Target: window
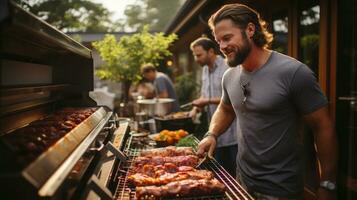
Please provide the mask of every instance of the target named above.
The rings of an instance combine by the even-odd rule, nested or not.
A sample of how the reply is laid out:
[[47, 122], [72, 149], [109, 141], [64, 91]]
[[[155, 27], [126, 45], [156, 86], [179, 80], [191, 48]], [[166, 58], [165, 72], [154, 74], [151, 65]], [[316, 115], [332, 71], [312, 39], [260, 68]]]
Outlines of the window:
[[274, 39], [272, 45], [272, 49], [281, 53], [286, 54], [288, 53], [288, 14], [287, 10], [283, 10], [273, 14], [272, 21], [272, 31], [274, 35]]
[[299, 60], [304, 63], [313, 70], [317, 77], [318, 77], [319, 46], [319, 34], [320, 10], [319, 1], [315, 0], [310, 0], [308, 1], [299, 1], [299, 31]]

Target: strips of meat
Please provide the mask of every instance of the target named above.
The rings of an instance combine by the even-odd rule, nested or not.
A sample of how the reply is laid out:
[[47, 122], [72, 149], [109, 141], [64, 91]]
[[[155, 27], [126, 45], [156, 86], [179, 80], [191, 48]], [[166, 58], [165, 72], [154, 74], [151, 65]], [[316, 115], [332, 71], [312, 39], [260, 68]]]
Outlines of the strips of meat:
[[205, 179], [213, 179], [214, 177], [213, 173], [211, 171], [205, 170], [197, 170], [192, 168], [190, 171], [184, 171], [170, 172], [166, 171], [163, 169], [156, 169], [158, 170], [152, 173], [136, 173], [128, 176], [128, 180], [136, 186], [161, 185], [162, 185], [166, 184], [170, 182], [183, 180], [188, 179], [194, 180]]
[[158, 156], [169, 157], [176, 156], [193, 155], [195, 154], [192, 148], [190, 147], [182, 147], [168, 146], [170, 147], [152, 149], [150, 150], [145, 150], [140, 153], [140, 156], [149, 157]]
[[191, 196], [195, 196], [207, 194], [211, 194], [223, 192], [225, 191], [225, 186], [216, 179], [209, 179], [211, 180], [206, 179], [194, 180], [189, 179], [180, 181], [176, 181], [160, 186], [154, 186], [136, 187], [136, 199], [144, 199], [152, 197], [156, 197], [157, 198], [162, 197]]
[[145, 164], [158, 165], [162, 165], [166, 163], [171, 163], [177, 166], [188, 166], [195, 167], [198, 163], [199, 159], [197, 156], [193, 155], [188, 155], [186, 156], [166, 157], [159, 156], [149, 157], [137, 157], [134, 161], [133, 166], [136, 168], [144, 166]]
[[140, 173], [143, 174], [153, 177], [157, 176], [158, 173], [165, 172], [173, 173], [178, 172], [190, 171], [194, 171], [196, 169], [190, 166], [177, 166], [171, 163], [165, 163], [162, 165], [156, 165], [146, 164], [142, 166], [137, 168], [133, 168], [130, 170], [130, 174]]
[[199, 158], [194, 153], [193, 148], [185, 148], [168, 147], [142, 151], [139, 157], [134, 159], [128, 175], [128, 181], [136, 186], [136, 199], [148, 199], [174, 197], [188, 197], [204, 195], [209, 195], [225, 191], [225, 186], [215, 178], [213, 172], [206, 170], [199, 170], [194, 168], [198, 165]]

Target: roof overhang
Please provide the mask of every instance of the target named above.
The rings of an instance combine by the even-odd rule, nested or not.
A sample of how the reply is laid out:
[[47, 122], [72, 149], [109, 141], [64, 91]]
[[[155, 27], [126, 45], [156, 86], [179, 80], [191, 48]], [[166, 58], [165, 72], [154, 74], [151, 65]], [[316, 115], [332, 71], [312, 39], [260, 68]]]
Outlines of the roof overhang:
[[165, 30], [165, 34], [169, 34], [173, 33], [177, 34], [184, 26], [188, 24], [193, 17], [199, 14], [202, 9], [206, 6], [209, 1], [210, 0], [199, 0], [201, 1], [193, 0], [187, 0], [183, 6], [181, 8], [178, 13]]

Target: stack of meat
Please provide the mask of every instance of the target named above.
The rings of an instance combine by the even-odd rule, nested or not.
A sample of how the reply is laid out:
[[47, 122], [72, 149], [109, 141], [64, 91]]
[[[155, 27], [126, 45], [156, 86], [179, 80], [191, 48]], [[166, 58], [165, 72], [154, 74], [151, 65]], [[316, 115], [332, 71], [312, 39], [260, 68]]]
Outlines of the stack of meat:
[[80, 109], [76, 108], [65, 108], [56, 112], [52, 115], [48, 117], [41, 120], [35, 121], [31, 123], [27, 126], [23, 128], [18, 129], [11, 133], [4, 136], [0, 139], [0, 143], [10, 150], [11, 153], [13, 153], [18, 165], [23, 167], [25, 166], [54, 144], [61, 138], [96, 111], [97, 108], [84, 108]]
[[170, 146], [170, 147], [142, 151], [139, 157], [134, 160], [129, 175], [128, 180], [136, 186], [136, 197], [139, 199], [146, 199], [164, 197], [191, 196], [206, 195], [218, 193], [225, 191], [225, 186], [215, 178], [213, 173], [211, 171], [195, 169], [200, 159], [195, 154], [191, 147], [178, 147], [178, 148]]

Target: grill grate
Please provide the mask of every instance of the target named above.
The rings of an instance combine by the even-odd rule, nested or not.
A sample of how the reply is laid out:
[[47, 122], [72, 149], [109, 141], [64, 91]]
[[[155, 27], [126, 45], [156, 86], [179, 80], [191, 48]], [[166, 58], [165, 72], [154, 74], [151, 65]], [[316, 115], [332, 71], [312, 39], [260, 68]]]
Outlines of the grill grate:
[[208, 162], [203, 163], [201, 167], [199, 168], [209, 170], [213, 172], [214, 172], [216, 178], [222, 182], [227, 188], [226, 195], [231, 199], [247, 200], [251, 200], [253, 199], [233, 177], [215, 160], [211, 160]]
[[[192, 197], [186, 197], [170, 198], [168, 199], [187, 200], [224, 200], [228, 199], [245, 200], [254, 200], [224, 168], [220, 165], [215, 160], [211, 160], [208, 162], [203, 163], [200, 167], [200, 169], [204, 169], [212, 171], [217, 179], [221, 181], [227, 187], [227, 191], [223, 194], [218, 194], [206, 196]], [[130, 136], [125, 146], [124, 151], [128, 157], [127, 162], [121, 164], [120, 168], [117, 173], [118, 181], [118, 185], [113, 198], [118, 200], [125, 199], [130, 200], [135, 199], [135, 186], [130, 184], [127, 180], [133, 161], [139, 154], [143, 150], [154, 148], [154, 145], [150, 144], [146, 146], [139, 146], [135, 144], [135, 137]], [[160, 200], [166, 200], [164, 197]]]

